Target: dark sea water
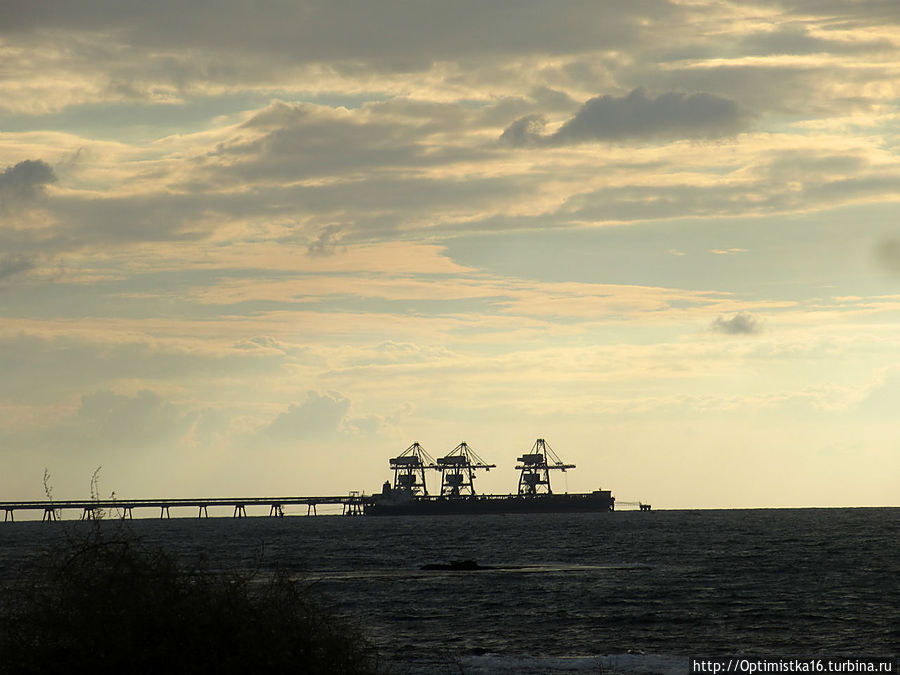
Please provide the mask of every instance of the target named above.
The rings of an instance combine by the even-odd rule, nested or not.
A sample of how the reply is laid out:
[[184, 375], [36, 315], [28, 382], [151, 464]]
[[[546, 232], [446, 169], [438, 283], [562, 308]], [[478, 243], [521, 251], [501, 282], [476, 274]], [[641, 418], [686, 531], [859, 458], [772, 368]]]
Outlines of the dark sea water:
[[[619, 672], [686, 672], [687, 656], [710, 655], [797, 656], [896, 655], [900, 650], [900, 509], [810, 509], [678, 511], [478, 516], [353, 518], [337, 516], [135, 520], [127, 524], [140, 538], [187, 557], [205, 553], [216, 568], [266, 571], [280, 566], [303, 578], [338, 612], [359, 618], [394, 672], [547, 672], [590, 671]], [[0, 524], [0, 566], [7, 571], [64, 533], [89, 524], [73, 522]], [[469, 558], [498, 569], [473, 572], [421, 571], [422, 564]]]

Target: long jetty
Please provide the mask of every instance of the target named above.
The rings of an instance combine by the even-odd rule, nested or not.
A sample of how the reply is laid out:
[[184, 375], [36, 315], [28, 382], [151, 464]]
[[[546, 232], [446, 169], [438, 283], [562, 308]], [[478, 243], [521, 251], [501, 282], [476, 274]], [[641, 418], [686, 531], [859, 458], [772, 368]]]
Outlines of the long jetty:
[[105, 510], [114, 510], [121, 519], [132, 519], [134, 509], [145, 508], [158, 509], [160, 518], [171, 518], [170, 509], [191, 507], [197, 509], [197, 518], [209, 517], [208, 507], [231, 507], [233, 517], [247, 517], [247, 506], [263, 506], [269, 508], [268, 515], [275, 517], [285, 516], [284, 508], [288, 506], [307, 506], [307, 515], [316, 515], [316, 507], [324, 505], [341, 505], [343, 515], [362, 515], [366, 505], [371, 503], [373, 498], [356, 492], [352, 492], [347, 495], [338, 496], [250, 497], [179, 499], [122, 499], [116, 498], [104, 499], [0, 502], [0, 510], [4, 510], [4, 522], [14, 521], [16, 511], [42, 511], [42, 521], [52, 521], [60, 519], [63, 510], [80, 511], [82, 520], [96, 520]]

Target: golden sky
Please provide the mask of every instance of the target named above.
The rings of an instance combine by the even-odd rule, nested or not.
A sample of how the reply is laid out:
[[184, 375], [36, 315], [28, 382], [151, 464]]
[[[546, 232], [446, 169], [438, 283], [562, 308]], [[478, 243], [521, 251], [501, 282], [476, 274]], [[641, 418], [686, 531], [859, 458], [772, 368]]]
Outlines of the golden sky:
[[57, 498], [86, 496], [93, 469], [103, 466], [101, 488], [123, 497], [337, 494], [379, 490], [391, 458], [417, 439], [436, 457], [465, 440], [498, 469], [478, 479], [481, 492], [515, 490], [514, 460], [541, 436], [578, 469], [553, 479], [555, 490], [611, 489], [620, 500], [646, 500], [661, 508], [900, 505], [900, 8], [895, 0], [499, 2], [139, 2], [135, 0], [10, 0], [0, 7], [0, 500], [42, 498], [45, 467]]

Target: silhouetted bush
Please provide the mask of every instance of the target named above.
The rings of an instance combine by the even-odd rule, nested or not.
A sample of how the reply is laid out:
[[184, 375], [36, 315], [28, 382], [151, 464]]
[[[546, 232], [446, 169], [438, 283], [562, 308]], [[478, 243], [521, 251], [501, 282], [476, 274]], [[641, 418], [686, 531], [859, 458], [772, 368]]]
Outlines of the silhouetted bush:
[[71, 540], [37, 560], [0, 601], [0, 673], [58, 673], [83, 670], [93, 675], [116, 672], [122, 675], [139, 673], [368, 673], [377, 671], [374, 648], [357, 627], [333, 615], [310, 595], [309, 589], [280, 572], [262, 579], [251, 575], [211, 573], [202, 563], [190, 569], [162, 550], [146, 548], [122, 530], [111, 536], [99, 524], [83, 537]]

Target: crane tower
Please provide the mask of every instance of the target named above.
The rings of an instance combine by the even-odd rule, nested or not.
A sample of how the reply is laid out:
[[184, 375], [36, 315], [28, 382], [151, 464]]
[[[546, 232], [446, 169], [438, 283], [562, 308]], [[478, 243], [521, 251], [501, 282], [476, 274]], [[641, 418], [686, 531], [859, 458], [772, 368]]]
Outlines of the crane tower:
[[475, 492], [473, 483], [476, 470], [481, 469], [488, 471], [497, 465], [491, 464], [486, 464], [471, 448], [466, 442], [462, 442], [446, 455], [437, 459], [435, 468], [441, 470], [441, 496], [454, 498], [466, 494], [475, 496]]
[[552, 494], [550, 483], [549, 470], [564, 470], [571, 468], [575, 468], [575, 464], [565, 464], [556, 454], [543, 438], [538, 438], [532, 448], [530, 453], [524, 454], [516, 460], [521, 463], [514, 468], [521, 471], [518, 486], [518, 495], [523, 496], [534, 496], [541, 493]]
[[436, 468], [434, 460], [417, 441], [398, 456], [390, 459], [390, 466], [394, 471], [394, 490], [408, 491], [415, 495], [420, 489], [424, 497], [428, 495], [425, 477], [425, 470]]

